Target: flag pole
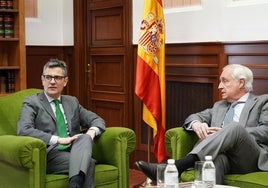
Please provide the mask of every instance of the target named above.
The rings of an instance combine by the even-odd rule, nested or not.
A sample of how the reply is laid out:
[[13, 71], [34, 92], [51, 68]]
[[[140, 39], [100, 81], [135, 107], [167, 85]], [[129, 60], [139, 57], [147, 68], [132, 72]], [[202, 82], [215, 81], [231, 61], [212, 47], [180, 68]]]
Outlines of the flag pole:
[[[151, 127], [149, 126], [147, 126], [148, 132], [147, 136], [148, 134], [147, 140], [148, 138], [147, 143], [147, 160], [149, 164], [150, 162], [150, 149], [151, 133]], [[142, 187], [146, 187], [155, 186], [155, 185], [151, 179], [147, 177], [145, 181], [139, 186]]]
[[148, 138], [147, 145], [147, 158], [148, 156], [147, 160], [149, 164], [150, 162], [150, 147], [151, 133], [151, 127], [149, 126], [147, 126], [148, 131], [148, 135], [147, 133], [148, 137], [147, 140]]

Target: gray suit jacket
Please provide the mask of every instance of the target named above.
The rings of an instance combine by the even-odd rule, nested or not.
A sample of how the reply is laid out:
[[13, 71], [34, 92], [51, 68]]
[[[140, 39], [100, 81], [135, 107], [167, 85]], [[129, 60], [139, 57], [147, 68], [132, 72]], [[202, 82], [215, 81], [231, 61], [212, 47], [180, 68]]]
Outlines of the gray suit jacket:
[[[20, 118], [18, 122], [18, 127], [17, 131], [18, 135], [30, 136], [38, 138], [44, 141], [48, 146], [52, 135], [57, 135], [57, 131], [56, 118], [50, 105], [44, 93], [43, 92], [25, 98], [22, 108], [22, 112]], [[80, 133], [80, 125], [87, 128], [94, 127], [98, 127], [100, 131], [100, 134], [105, 131], [105, 124], [104, 120], [94, 113], [86, 109], [81, 106], [76, 98], [72, 96], [62, 95], [61, 100], [64, 110], [67, 121], [69, 131], [71, 136], [75, 135]]]
[[[241, 113], [239, 121], [239, 124], [244, 127], [255, 140], [260, 147], [261, 150], [260, 153], [258, 166], [260, 170], [268, 171], [268, 95], [255, 96], [251, 94], [250, 95]], [[206, 122], [209, 126], [213, 127], [221, 127], [225, 115], [228, 109], [229, 104], [224, 99], [215, 103], [213, 107], [200, 112], [195, 114], [190, 115], [185, 121], [184, 128], [189, 129], [187, 128], [190, 122], [197, 120], [201, 122]]]

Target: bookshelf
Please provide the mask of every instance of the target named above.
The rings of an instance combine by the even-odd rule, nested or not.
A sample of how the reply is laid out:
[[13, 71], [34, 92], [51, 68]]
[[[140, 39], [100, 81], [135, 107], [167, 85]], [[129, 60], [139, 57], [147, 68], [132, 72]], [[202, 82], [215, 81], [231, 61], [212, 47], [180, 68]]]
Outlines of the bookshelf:
[[0, 97], [4, 96], [9, 94], [26, 88], [26, 60], [25, 37], [25, 29], [24, 4], [24, 0], [0, 0]]

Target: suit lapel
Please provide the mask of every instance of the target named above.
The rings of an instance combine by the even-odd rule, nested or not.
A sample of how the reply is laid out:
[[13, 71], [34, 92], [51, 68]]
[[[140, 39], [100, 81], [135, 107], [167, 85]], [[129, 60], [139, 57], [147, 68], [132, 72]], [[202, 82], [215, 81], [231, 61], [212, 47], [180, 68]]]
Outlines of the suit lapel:
[[49, 115], [52, 117], [56, 124], [56, 118], [54, 113], [50, 105], [50, 104], [45, 95], [43, 91], [39, 96], [40, 102]]
[[244, 107], [241, 113], [239, 121], [240, 124], [245, 126], [248, 120], [250, 110], [251, 110], [257, 101], [257, 98], [253, 95], [251, 94], [246, 102]]
[[219, 108], [219, 111], [217, 120], [219, 120], [219, 123], [217, 123], [221, 126], [223, 126], [223, 121], [226, 113], [228, 109], [230, 104], [225, 101], [221, 104], [223, 106]]

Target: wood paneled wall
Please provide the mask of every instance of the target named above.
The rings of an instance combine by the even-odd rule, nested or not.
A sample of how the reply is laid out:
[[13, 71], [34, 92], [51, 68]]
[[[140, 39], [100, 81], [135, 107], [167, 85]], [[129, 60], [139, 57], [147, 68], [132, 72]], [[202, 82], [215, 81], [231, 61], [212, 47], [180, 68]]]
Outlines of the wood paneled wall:
[[253, 89], [253, 93], [256, 94], [261, 94], [268, 93], [268, 88], [267, 84], [268, 82], [268, 42], [266, 41], [264, 42], [259, 42], [253, 43], [255, 42], [233, 43], [228, 43], [224, 45], [224, 53], [226, 57], [226, 64], [242, 64], [249, 67], [253, 72], [254, 76]]
[[[253, 71], [254, 77], [254, 81], [253, 85], [254, 89], [253, 94], [261, 94], [268, 93], [268, 87], [266, 86], [268, 79], [268, 42], [245, 42], [243, 43], [199, 43], [177, 44], [167, 45], [166, 50], [166, 70], [167, 92], [168, 97], [167, 102], [167, 112], [171, 106], [168, 105], [179, 105], [188, 112], [180, 112], [184, 119], [187, 114], [199, 111], [207, 107], [211, 107], [213, 103], [221, 98], [221, 97], [218, 91], [219, 77], [224, 66], [228, 64], [242, 64], [249, 67]], [[173, 126], [175, 123], [169, 120], [173, 119], [168, 112], [167, 125], [168, 128]], [[169, 104], [170, 96], [175, 97], [174, 94], [180, 98], [176, 100], [173, 98], [171, 103]], [[180, 119], [177, 123], [184, 123]], [[189, 108], [192, 110], [187, 110]]]
[[65, 61], [68, 67], [69, 83], [65, 89], [64, 92], [70, 94], [75, 95], [73, 88], [73, 87], [76, 83], [75, 79], [74, 78], [75, 72], [72, 70], [75, 70], [75, 62], [73, 56], [74, 48], [73, 50], [73, 47], [64, 46], [66, 47], [56, 46], [27, 46], [26, 49], [26, 63], [27, 77], [27, 88], [38, 88], [42, 89], [43, 87], [41, 81], [41, 77], [43, 69], [44, 64], [50, 59], [53, 58], [57, 58]]

